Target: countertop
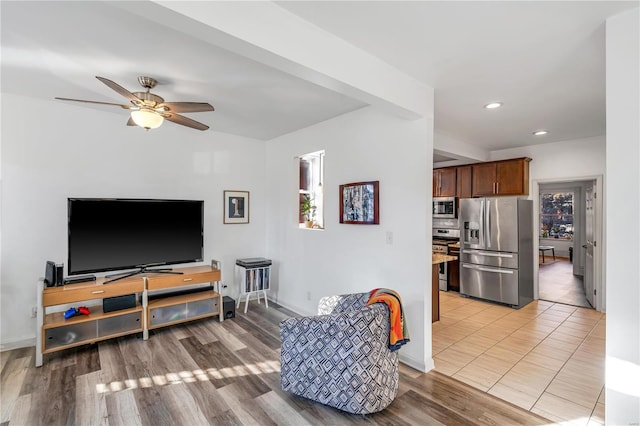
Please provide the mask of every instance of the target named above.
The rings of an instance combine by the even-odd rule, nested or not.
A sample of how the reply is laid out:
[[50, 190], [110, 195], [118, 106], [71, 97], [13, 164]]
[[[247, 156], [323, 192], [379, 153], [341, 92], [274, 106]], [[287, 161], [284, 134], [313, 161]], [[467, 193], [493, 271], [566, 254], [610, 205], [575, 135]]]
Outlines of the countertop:
[[438, 264], [446, 262], [453, 261], [458, 259], [458, 257], [454, 256], [446, 255], [438, 253], [434, 253], [433, 255], [432, 253], [432, 264]]

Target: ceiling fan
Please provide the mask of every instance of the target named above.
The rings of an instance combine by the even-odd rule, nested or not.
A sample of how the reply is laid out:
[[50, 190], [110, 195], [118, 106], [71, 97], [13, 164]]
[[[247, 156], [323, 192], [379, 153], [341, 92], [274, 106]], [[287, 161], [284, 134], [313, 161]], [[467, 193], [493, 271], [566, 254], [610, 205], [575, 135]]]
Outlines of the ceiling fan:
[[163, 98], [149, 91], [156, 86], [157, 81], [150, 77], [142, 76], [138, 77], [138, 83], [147, 90], [143, 92], [131, 92], [114, 82], [103, 77], [96, 76], [97, 79], [130, 101], [132, 105], [56, 97], [59, 100], [117, 106], [132, 111], [127, 126], [139, 126], [148, 130], [159, 127], [165, 119], [172, 122], [202, 131], [209, 129], [209, 126], [177, 113], [184, 113], [214, 111], [213, 105], [203, 102], [165, 102]]

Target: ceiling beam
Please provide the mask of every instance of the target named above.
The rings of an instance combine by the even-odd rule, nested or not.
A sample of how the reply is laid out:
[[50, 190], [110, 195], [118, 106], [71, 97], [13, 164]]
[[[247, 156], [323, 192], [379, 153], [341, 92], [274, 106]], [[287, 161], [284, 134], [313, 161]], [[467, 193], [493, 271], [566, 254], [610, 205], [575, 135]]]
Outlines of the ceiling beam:
[[442, 155], [447, 155], [456, 158], [457, 160], [446, 162], [438, 163], [438, 166], [442, 167], [452, 165], [483, 161], [488, 161], [490, 158], [490, 153], [488, 150], [471, 143], [461, 141], [447, 135], [436, 132], [434, 135], [434, 150]]
[[405, 74], [374, 56], [313, 25], [271, 2], [197, 2], [153, 1], [149, 2], [116, 2], [117, 6], [225, 49], [313, 83], [408, 119], [433, 116], [433, 89]]

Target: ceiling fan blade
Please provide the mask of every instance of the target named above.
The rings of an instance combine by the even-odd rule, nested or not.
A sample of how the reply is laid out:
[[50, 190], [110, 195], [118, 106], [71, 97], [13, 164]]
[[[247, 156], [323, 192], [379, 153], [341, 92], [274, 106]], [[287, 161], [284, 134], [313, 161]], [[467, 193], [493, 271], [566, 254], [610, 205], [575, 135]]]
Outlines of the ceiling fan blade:
[[163, 102], [155, 108], [167, 108], [166, 111], [176, 113], [182, 113], [214, 111], [214, 107], [208, 103], [202, 102]]
[[182, 115], [168, 113], [162, 115], [166, 120], [171, 121], [175, 123], [203, 131], [209, 129], [209, 126], [191, 119]]
[[103, 102], [95, 101], [83, 100], [67, 98], [56, 97], [54, 98], [58, 100], [69, 101], [87, 103], [106, 105], [117, 106], [127, 110], [136, 108], [138, 108], [130, 105], [119, 104], [115, 103]]
[[136, 105], [137, 105], [141, 102], [139, 98], [129, 91], [123, 87], [112, 81], [103, 77], [96, 76], [96, 78], [102, 82], [113, 90], [120, 94]]

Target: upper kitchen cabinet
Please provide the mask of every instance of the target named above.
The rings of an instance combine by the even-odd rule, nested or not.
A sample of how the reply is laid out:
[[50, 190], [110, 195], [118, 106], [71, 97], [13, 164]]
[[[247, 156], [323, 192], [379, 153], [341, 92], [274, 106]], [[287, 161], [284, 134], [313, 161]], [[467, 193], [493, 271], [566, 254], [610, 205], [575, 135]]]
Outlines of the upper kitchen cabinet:
[[472, 196], [482, 196], [493, 195], [495, 194], [496, 180], [497, 175], [496, 164], [491, 162], [486, 163], [481, 163], [472, 165]]
[[433, 197], [456, 197], [456, 167], [448, 167], [450, 168], [434, 169], [433, 172]]
[[456, 196], [459, 198], [472, 198], [472, 166], [460, 166], [455, 169], [457, 169], [457, 183]]
[[529, 166], [530, 158], [520, 158], [515, 159], [476, 164], [472, 165], [472, 197], [484, 196], [505, 195], [528, 195], [529, 191]]

